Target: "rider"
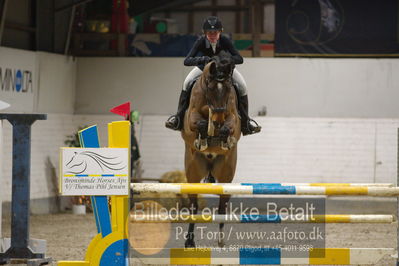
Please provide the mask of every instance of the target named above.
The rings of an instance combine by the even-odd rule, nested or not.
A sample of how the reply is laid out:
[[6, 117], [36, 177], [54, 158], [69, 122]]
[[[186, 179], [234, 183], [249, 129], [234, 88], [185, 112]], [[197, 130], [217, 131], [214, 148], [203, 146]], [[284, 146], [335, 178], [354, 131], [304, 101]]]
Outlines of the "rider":
[[[203, 31], [204, 35], [198, 38], [194, 45], [187, 56], [184, 61], [184, 66], [195, 66], [187, 76], [183, 84], [183, 90], [181, 91], [177, 113], [168, 119], [165, 124], [166, 127], [175, 130], [181, 130], [183, 126], [182, 120], [183, 122], [184, 115], [189, 103], [190, 93], [188, 89], [190, 83], [201, 75], [205, 65], [210, 61], [212, 57], [216, 55], [223, 50], [228, 52], [231, 54], [235, 64], [243, 64], [243, 59], [229, 39], [221, 34], [223, 30], [221, 21], [216, 16], [210, 16], [203, 21]], [[244, 135], [253, 134], [258, 132], [262, 129], [255, 121], [249, 118], [248, 111], [248, 100], [246, 83], [243, 77], [235, 67], [233, 74], [233, 79], [236, 84], [238, 92], [238, 101], [239, 113], [241, 117], [241, 130]]]

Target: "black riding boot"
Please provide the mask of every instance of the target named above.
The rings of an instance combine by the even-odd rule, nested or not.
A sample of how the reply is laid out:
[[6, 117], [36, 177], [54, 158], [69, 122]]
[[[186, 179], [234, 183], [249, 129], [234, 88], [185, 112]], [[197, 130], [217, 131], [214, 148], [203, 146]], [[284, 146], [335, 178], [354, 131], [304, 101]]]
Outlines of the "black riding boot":
[[241, 120], [241, 130], [243, 135], [253, 134], [257, 133], [261, 131], [261, 126], [258, 125], [257, 122], [250, 118], [249, 119], [248, 110], [248, 96], [246, 95], [244, 96], [239, 96], [239, 105], [238, 103]]
[[183, 126], [183, 121], [185, 112], [188, 106], [190, 93], [188, 91], [182, 90], [179, 98], [178, 109], [176, 114], [169, 117], [165, 124], [166, 127], [175, 130], [181, 130]]

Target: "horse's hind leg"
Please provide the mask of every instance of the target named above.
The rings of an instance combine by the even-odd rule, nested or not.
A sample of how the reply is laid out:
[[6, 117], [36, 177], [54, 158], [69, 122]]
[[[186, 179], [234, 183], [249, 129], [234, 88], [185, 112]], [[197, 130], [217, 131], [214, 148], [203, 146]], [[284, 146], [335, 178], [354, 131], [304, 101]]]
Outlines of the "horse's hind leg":
[[[222, 215], [226, 215], [227, 203], [229, 202], [231, 195], [220, 195], [219, 206], [218, 210], [218, 214]], [[224, 223], [220, 223], [219, 226], [219, 231], [218, 246], [220, 247], [224, 247], [225, 244], [224, 241], [225, 236], [224, 231]]]
[[[190, 222], [187, 234], [187, 238], [185, 242], [185, 248], [195, 247], [194, 236], [194, 232], [195, 224]], [[198, 206], [197, 195], [195, 194], [189, 194], [188, 196], [190, 200], [190, 214], [197, 214], [198, 210]]]

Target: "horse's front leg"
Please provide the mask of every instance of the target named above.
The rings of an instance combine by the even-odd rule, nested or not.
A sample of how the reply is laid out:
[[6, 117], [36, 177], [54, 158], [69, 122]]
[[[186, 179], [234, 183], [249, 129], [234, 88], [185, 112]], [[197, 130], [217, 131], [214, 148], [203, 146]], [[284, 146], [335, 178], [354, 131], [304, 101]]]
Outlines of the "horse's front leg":
[[198, 112], [192, 112], [190, 116], [190, 129], [195, 132], [198, 132], [198, 138], [194, 141], [194, 145], [197, 150], [202, 151], [206, 150], [208, 147], [207, 139], [208, 121], [204, 119], [200, 113]]
[[235, 115], [231, 114], [226, 117], [226, 118], [225, 122], [219, 131], [219, 135], [221, 139], [221, 148], [225, 150], [229, 150], [235, 145], [237, 141], [233, 135], [234, 133], [234, 127], [236, 120], [236, 119]]
[[[219, 206], [218, 210], [218, 214], [222, 215], [226, 215], [227, 204], [230, 199], [231, 195], [220, 195]], [[220, 223], [219, 226], [219, 231], [218, 246], [220, 247], [224, 247], [225, 243], [224, 241], [225, 237], [224, 230], [224, 223]]]
[[[195, 247], [194, 236], [194, 232], [195, 224], [190, 222], [187, 234], [187, 238], [185, 242], [185, 248], [188, 248]], [[192, 215], [197, 214], [198, 210], [197, 194], [190, 194], [188, 195], [190, 202], [190, 214]]]

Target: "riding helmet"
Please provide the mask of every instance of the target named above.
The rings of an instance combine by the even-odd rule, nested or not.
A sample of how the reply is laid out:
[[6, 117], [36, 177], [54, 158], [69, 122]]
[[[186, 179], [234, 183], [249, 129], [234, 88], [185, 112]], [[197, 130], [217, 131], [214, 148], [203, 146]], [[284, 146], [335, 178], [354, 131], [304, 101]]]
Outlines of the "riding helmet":
[[218, 17], [214, 16], [210, 16], [206, 18], [203, 23], [203, 30], [204, 32], [209, 31], [223, 31], [223, 28], [221, 20]]

